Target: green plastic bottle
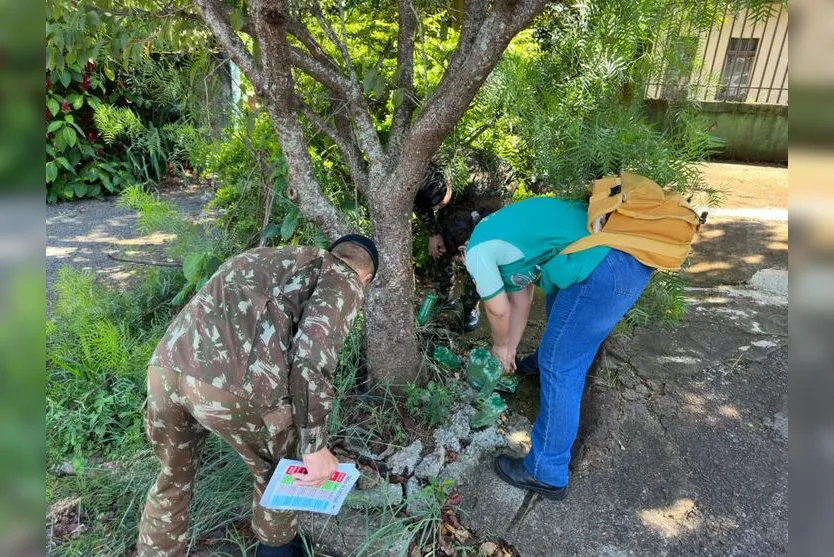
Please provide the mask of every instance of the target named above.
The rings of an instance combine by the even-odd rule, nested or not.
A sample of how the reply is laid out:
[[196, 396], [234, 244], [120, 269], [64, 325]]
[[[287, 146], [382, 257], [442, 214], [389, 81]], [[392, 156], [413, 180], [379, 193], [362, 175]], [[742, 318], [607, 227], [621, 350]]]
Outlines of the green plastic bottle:
[[476, 401], [477, 411], [470, 419], [470, 426], [477, 429], [494, 424], [499, 418], [502, 413], [506, 412], [507, 408], [507, 404], [498, 393], [493, 393], [485, 399]]
[[433, 292], [426, 295], [417, 313], [417, 323], [421, 326], [426, 324], [430, 320], [434, 313], [439, 296]]
[[443, 346], [437, 346], [433, 352], [433, 359], [439, 364], [450, 370], [455, 371], [459, 370], [461, 367], [461, 363], [459, 357], [447, 347]]
[[479, 397], [486, 399], [495, 389], [503, 371], [500, 362], [491, 356], [488, 350], [481, 348], [471, 350], [467, 367], [467, 378], [471, 386], [480, 392]]

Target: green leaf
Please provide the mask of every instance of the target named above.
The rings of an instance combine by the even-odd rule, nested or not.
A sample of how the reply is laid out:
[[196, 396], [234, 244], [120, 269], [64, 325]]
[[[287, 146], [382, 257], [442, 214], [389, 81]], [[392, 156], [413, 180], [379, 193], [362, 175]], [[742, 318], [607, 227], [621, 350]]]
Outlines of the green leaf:
[[323, 232], [316, 230], [313, 235], [313, 244], [317, 247], [323, 249], [328, 249], [330, 243], [328, 238]]
[[116, 77], [115, 74], [114, 70], [109, 66], [104, 66], [103, 70], [105, 75], [110, 81], [114, 81]]
[[57, 115], [60, 111], [60, 103], [53, 97], [46, 100], [47, 107], [53, 116]]
[[197, 254], [190, 254], [184, 258], [183, 265], [183, 273], [186, 279], [191, 283], [196, 283], [202, 275], [202, 272], [206, 258], [206, 253], [199, 253]]
[[281, 226], [275, 223], [270, 223], [263, 231], [261, 235], [262, 239], [267, 239], [275, 237], [280, 235], [281, 231]]
[[76, 133], [70, 126], [65, 126], [62, 131], [62, 136], [67, 145], [71, 147], [75, 146], [76, 140]]
[[230, 22], [232, 26], [235, 31], [239, 31], [243, 28], [245, 21], [243, 13], [240, 9], [235, 9], [232, 13], [230, 17]]
[[56, 163], [52, 161], [46, 163], [46, 182], [49, 183], [54, 182], [57, 177], [58, 173], [58, 169]]
[[194, 285], [193, 283], [189, 282], [183, 286], [183, 287], [175, 296], [170, 302], [174, 305], [178, 305], [183, 304], [186, 300]]
[[283, 241], [288, 241], [294, 234], [300, 219], [300, 214], [296, 211], [285, 216], [281, 226], [281, 237]]
[[214, 274], [222, 263], [221, 259], [213, 255], [209, 256], [204, 265], [204, 277], [209, 278]]
[[371, 92], [375, 87], [376, 82], [379, 76], [378, 72], [375, 68], [371, 68], [364, 76], [363, 81], [363, 91], [367, 94]]
[[86, 196], [87, 192], [87, 184], [80, 181], [76, 181], [73, 185], [74, 192], [77, 197], [82, 198]]
[[47, 129], [47, 133], [53, 133], [64, 126], [64, 122], [60, 120], [55, 120], [50, 123]]
[[73, 108], [77, 110], [81, 108], [83, 105], [84, 101], [84, 97], [79, 95], [72, 103]]
[[91, 10], [86, 14], [87, 22], [90, 27], [98, 27], [101, 23], [100, 18], [96, 11]]
[[70, 115], [72, 114], [67, 114], [65, 117], [65, 121], [68, 123], [73, 124], [74, 122], [74, 116]]
[[374, 84], [373, 90], [376, 97], [381, 97], [384, 92], [385, 88], [385, 81], [382, 76], [378, 74], [376, 80]]
[[74, 169], [67, 159], [63, 157], [58, 157], [54, 160], [67, 170], [73, 173], [75, 173]]
[[68, 70], [64, 69], [59, 72], [59, 79], [61, 83], [64, 87], [68, 87], [71, 83], [72, 79], [71, 73]]
[[395, 108], [401, 105], [404, 97], [403, 93], [401, 89], [395, 89], [397, 90], [393, 91], [392, 97], [392, 101], [393, 105]]

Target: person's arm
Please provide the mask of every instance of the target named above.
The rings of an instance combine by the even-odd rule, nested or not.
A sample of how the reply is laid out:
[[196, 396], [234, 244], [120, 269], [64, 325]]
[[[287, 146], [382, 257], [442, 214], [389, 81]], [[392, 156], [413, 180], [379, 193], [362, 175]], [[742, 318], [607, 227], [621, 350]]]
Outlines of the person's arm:
[[511, 338], [511, 314], [512, 310], [510, 300], [506, 292], [501, 292], [483, 303], [491, 329], [493, 342], [492, 355], [500, 361], [505, 372], [513, 370], [514, 350], [510, 348]]
[[315, 453], [327, 447], [327, 420], [333, 400], [332, 377], [337, 365], [339, 353], [360, 307], [363, 296], [362, 286], [354, 272], [345, 265], [325, 261], [316, 287], [304, 309], [288, 355], [289, 375], [289, 392], [292, 404], [293, 421], [299, 432], [299, 451], [302, 456]]
[[534, 285], [529, 285], [521, 290], [509, 293], [510, 317], [509, 341], [508, 346], [514, 356], [527, 325], [530, 309], [534, 295]]

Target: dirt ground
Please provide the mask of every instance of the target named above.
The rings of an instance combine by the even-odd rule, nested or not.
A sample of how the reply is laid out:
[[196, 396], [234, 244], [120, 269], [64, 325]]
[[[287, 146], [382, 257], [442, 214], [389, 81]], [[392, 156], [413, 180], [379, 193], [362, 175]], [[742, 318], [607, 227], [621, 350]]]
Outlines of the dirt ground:
[[788, 168], [784, 166], [777, 166], [753, 165], [737, 163], [712, 162], [702, 165], [702, 175], [707, 184], [726, 190], [727, 194], [721, 208], [781, 208], [788, 209]]

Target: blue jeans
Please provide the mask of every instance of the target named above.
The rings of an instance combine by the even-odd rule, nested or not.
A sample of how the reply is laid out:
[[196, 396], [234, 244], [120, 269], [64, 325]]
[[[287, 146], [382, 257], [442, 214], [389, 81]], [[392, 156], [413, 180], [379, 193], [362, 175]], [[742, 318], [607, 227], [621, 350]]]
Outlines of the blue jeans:
[[532, 430], [532, 447], [524, 462], [528, 471], [539, 481], [554, 486], [562, 487], [567, 485], [571, 448], [578, 431], [581, 398], [587, 372], [601, 344], [616, 324], [638, 299], [648, 282], [653, 270], [624, 252], [612, 249], [587, 279], [560, 291], [546, 300], [548, 320], [538, 351], [538, 360], [540, 371], [540, 409]]

